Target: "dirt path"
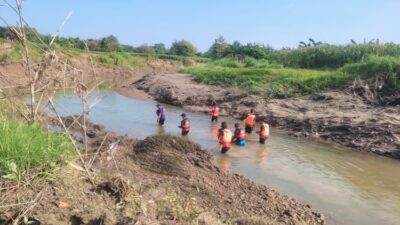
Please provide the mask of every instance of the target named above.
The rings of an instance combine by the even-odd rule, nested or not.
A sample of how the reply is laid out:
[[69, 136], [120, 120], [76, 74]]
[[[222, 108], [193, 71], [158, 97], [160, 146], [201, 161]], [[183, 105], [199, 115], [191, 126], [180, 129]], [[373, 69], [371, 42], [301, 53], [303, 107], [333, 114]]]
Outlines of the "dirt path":
[[158, 101], [184, 107], [190, 110], [208, 112], [212, 100], [217, 100], [220, 104], [223, 114], [241, 118], [250, 108], [254, 108], [259, 118], [266, 118], [271, 125], [288, 130], [292, 135], [315, 138], [331, 141], [341, 145], [362, 151], [374, 153], [394, 158], [400, 158], [400, 105], [386, 106], [375, 106], [366, 102], [363, 97], [355, 94], [354, 90], [348, 89], [327, 91], [319, 94], [295, 98], [266, 100], [261, 97], [243, 90], [233, 89], [226, 89], [193, 83], [190, 75], [173, 73], [166, 74], [147, 75], [125, 87], [125, 88], [142, 90], [154, 97]]

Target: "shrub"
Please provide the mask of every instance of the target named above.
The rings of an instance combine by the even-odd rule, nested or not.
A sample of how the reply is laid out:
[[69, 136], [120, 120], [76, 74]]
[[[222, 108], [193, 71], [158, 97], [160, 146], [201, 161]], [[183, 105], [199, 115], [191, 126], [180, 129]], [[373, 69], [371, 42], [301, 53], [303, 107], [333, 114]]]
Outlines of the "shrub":
[[62, 133], [54, 133], [44, 130], [40, 125], [29, 125], [16, 121], [1, 120], [0, 123], [0, 175], [7, 175], [6, 178], [17, 178], [20, 174], [45, 169], [69, 157], [73, 148], [66, 135]]

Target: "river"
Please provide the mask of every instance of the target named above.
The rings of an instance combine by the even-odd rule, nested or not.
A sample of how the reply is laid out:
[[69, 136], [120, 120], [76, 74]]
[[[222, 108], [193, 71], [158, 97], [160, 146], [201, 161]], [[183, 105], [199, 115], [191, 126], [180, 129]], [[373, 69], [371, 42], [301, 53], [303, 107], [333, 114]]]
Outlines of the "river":
[[[297, 199], [305, 204], [309, 204], [325, 214], [328, 224], [353, 225], [357, 224], [370, 225], [387, 225], [400, 224], [400, 161], [384, 157], [357, 152], [330, 144], [296, 138], [286, 135], [281, 131], [272, 129], [270, 138], [265, 145], [259, 145], [256, 134], [247, 136], [248, 144], [244, 147], [234, 147], [225, 155], [220, 154], [218, 150], [219, 145], [216, 139], [218, 124], [210, 124], [210, 118], [207, 114], [189, 112], [177, 107], [167, 106], [167, 119], [164, 127], [157, 126], [155, 112], [156, 108], [155, 102], [132, 99], [120, 95], [113, 91], [97, 91], [89, 97], [89, 104], [96, 104], [91, 110], [89, 116], [91, 121], [103, 125], [110, 130], [122, 135], [127, 134], [132, 137], [142, 139], [150, 135], [164, 133], [175, 135], [180, 135], [180, 131], [177, 127], [182, 119], [179, 115], [184, 111], [187, 115], [191, 122], [191, 130], [188, 138], [199, 144], [206, 150], [213, 154], [218, 165], [223, 169], [235, 172]], [[79, 114], [81, 110], [80, 101], [75, 95], [58, 95], [56, 99], [56, 107], [61, 115]], [[236, 121], [232, 118], [219, 118], [228, 122], [231, 129]]]

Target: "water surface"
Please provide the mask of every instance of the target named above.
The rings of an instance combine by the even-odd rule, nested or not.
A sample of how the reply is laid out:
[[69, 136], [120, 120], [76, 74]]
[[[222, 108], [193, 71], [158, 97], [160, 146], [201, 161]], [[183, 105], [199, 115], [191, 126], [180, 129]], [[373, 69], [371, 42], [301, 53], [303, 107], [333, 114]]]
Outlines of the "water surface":
[[[244, 147], [234, 147], [225, 155], [219, 154], [219, 145], [216, 138], [218, 126], [210, 123], [210, 116], [200, 113], [192, 113], [176, 107], [167, 106], [167, 118], [165, 127], [160, 127], [156, 125], [155, 103], [127, 98], [112, 91], [95, 92], [88, 101], [93, 104], [97, 103], [92, 109], [89, 115], [92, 121], [106, 126], [110, 130], [120, 134], [127, 134], [133, 137], [141, 139], [153, 134], [164, 133], [175, 135], [180, 135], [180, 131], [177, 127], [181, 121], [180, 113], [185, 112], [191, 121], [191, 130], [188, 138], [198, 143], [213, 154], [218, 164], [224, 169], [233, 171], [295, 198], [304, 203], [309, 204], [325, 214], [329, 224], [338, 224], [353, 225], [357, 224], [376, 225], [387, 225], [400, 224], [400, 161], [384, 157], [361, 153], [342, 148], [332, 145], [294, 138], [272, 129], [270, 138], [265, 145], [258, 144], [256, 134], [247, 136], [248, 145]], [[79, 99], [71, 95], [56, 97], [56, 106], [60, 111], [62, 115], [79, 114], [81, 110]], [[231, 118], [221, 118], [229, 123], [231, 129], [236, 121]]]

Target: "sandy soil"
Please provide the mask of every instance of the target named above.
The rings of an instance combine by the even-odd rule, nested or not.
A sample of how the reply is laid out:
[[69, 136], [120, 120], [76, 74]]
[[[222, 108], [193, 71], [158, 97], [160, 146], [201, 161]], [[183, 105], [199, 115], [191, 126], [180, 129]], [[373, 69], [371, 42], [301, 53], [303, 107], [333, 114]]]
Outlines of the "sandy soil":
[[389, 99], [386, 105], [382, 104], [383, 100], [378, 103], [373, 101], [356, 85], [350, 85], [345, 89], [325, 91], [319, 94], [295, 98], [266, 100], [255, 93], [249, 93], [243, 90], [233, 89], [227, 89], [197, 84], [192, 81], [190, 75], [173, 73], [174, 74], [147, 75], [125, 87], [134, 90], [138, 89], [146, 92], [152, 96], [158, 101], [184, 107], [190, 110], [208, 112], [212, 100], [217, 100], [220, 104], [223, 114], [230, 115], [240, 119], [250, 108], [254, 108], [259, 119], [267, 119], [272, 126], [286, 129], [293, 135], [321, 139], [331, 141], [341, 145], [362, 151], [374, 153], [400, 159], [400, 96]]
[[[307, 205], [300, 204], [294, 199], [276, 192], [264, 186], [256, 184], [248, 179], [236, 174], [222, 171], [216, 164], [208, 153], [186, 139], [169, 136], [155, 136], [139, 141], [108, 133], [105, 143], [101, 144], [107, 132], [102, 126], [90, 125], [94, 137], [90, 139], [90, 152], [85, 159], [89, 161], [96, 155], [96, 159], [90, 167], [90, 171], [94, 178], [91, 182], [83, 176], [82, 168], [73, 163], [59, 169], [45, 179], [34, 179], [17, 188], [15, 182], [2, 183], [0, 190], [2, 206], [19, 202], [28, 203], [0, 209], [0, 224], [11, 224], [18, 214], [31, 207], [26, 217], [30, 224], [144, 224], [255, 224], [324, 224], [324, 216]], [[68, 125], [73, 120], [65, 119]], [[97, 156], [99, 146], [102, 146]]]

